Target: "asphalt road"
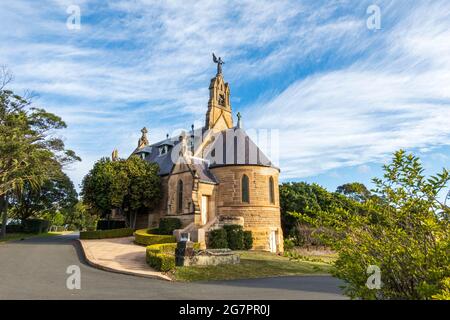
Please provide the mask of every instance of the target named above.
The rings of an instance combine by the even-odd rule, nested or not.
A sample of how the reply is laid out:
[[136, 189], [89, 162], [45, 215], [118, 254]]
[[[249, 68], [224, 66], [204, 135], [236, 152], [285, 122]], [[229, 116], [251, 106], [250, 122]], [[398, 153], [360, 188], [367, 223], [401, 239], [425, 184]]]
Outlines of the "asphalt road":
[[[182, 299], [253, 299], [257, 300], [272, 299], [345, 299], [339, 288], [340, 280], [327, 276], [311, 276], [283, 277], [242, 280], [187, 283], [173, 282], [125, 275], [99, 270], [87, 265], [76, 240], [77, 234], [42, 238], [37, 238], [0, 244], [0, 299]], [[69, 290], [66, 285], [66, 281], [69, 276], [66, 272], [69, 265], [76, 265], [80, 267], [81, 275], [81, 289]]]

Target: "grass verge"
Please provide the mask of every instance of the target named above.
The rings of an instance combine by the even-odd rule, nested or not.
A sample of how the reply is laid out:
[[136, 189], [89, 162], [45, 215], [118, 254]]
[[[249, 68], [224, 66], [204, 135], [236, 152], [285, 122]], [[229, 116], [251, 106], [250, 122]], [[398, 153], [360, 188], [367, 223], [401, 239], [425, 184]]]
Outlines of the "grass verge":
[[180, 281], [197, 281], [241, 279], [267, 277], [300, 275], [319, 274], [328, 274], [333, 266], [329, 263], [312, 261], [294, 260], [281, 256], [276, 255], [272, 253], [255, 251], [239, 251], [241, 260], [240, 264], [232, 265], [204, 266], [178, 267], [170, 274], [174, 279]]

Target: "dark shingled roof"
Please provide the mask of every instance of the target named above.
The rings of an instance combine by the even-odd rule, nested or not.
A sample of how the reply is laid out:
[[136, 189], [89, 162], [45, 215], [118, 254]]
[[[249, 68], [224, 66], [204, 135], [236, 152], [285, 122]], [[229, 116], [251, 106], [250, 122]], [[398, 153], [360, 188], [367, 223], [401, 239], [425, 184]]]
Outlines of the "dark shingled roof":
[[214, 167], [228, 165], [255, 165], [271, 167], [275, 167], [268, 157], [267, 157], [242, 128], [234, 127], [220, 132], [210, 148], [211, 151], [215, 149], [215, 156], [213, 157], [210, 152], [205, 158], [210, 162], [210, 167]]
[[[197, 173], [201, 181], [212, 183], [217, 183], [217, 179], [208, 168], [230, 165], [256, 165], [274, 167], [272, 163], [268, 158], [250, 138], [244, 130], [240, 128], [234, 127], [220, 132], [215, 138], [214, 142], [208, 148], [210, 151], [203, 160], [194, 159], [194, 163], [190, 165]], [[166, 175], [171, 173], [174, 163], [177, 162], [179, 149], [177, 146], [180, 142], [178, 137], [172, 137], [134, 151], [133, 154], [140, 154], [145, 153], [145, 160], [152, 163], [157, 163], [159, 166], [159, 175]], [[203, 140], [204, 127], [194, 131], [194, 137], [195, 145], [199, 145]], [[168, 152], [162, 155], [159, 154], [159, 146], [168, 145]], [[190, 146], [190, 133], [187, 133], [188, 147]], [[210, 153], [213, 149], [214, 156]]]
[[[170, 173], [174, 164], [172, 160], [172, 156], [173, 146], [179, 143], [179, 141], [175, 141], [168, 139], [159, 142], [145, 147], [141, 149], [138, 149], [133, 152], [135, 154], [140, 154], [145, 153], [145, 160], [151, 163], [157, 163], [159, 166], [159, 175], [166, 175]], [[165, 144], [170, 146], [168, 152], [162, 155], [159, 154], [159, 146], [165, 145]]]

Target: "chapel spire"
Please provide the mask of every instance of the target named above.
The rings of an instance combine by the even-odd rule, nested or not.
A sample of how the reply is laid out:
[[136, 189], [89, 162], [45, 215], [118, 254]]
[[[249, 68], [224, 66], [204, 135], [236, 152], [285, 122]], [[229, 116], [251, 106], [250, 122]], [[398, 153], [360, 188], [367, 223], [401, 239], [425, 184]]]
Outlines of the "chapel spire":
[[215, 77], [211, 79], [210, 85], [209, 87], [210, 95], [208, 103], [208, 107], [205, 124], [206, 129], [211, 129], [224, 130], [233, 127], [233, 124], [230, 101], [230, 91], [228, 83], [225, 83], [222, 72], [222, 66], [224, 63], [220, 56], [218, 59], [213, 52], [213, 60], [217, 65], [217, 73]]

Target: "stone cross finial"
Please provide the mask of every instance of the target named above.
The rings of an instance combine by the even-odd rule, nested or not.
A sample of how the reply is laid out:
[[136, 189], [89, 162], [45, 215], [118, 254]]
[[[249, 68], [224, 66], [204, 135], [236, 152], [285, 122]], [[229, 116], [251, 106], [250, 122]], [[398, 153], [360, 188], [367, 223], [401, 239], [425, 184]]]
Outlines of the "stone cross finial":
[[142, 148], [150, 144], [149, 143], [147, 136], [148, 131], [145, 126], [141, 131], [142, 135], [138, 142], [138, 148]]
[[237, 128], [241, 128], [241, 120], [242, 116], [239, 111], [237, 114], [238, 121], [237, 126]]

